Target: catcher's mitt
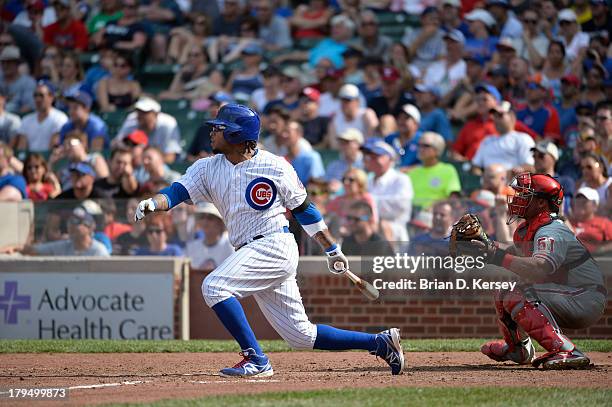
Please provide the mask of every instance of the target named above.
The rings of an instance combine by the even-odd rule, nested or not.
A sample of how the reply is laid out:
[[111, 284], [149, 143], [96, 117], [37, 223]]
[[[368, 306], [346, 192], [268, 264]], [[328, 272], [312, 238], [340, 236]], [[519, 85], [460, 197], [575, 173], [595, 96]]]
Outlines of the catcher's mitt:
[[[483, 228], [477, 216], [473, 214], [465, 214], [453, 225], [450, 237], [449, 248], [450, 255], [454, 257], [459, 256], [476, 256], [484, 254], [493, 243], [489, 238]], [[472, 239], [484, 243], [484, 247], [480, 247], [471, 243]]]

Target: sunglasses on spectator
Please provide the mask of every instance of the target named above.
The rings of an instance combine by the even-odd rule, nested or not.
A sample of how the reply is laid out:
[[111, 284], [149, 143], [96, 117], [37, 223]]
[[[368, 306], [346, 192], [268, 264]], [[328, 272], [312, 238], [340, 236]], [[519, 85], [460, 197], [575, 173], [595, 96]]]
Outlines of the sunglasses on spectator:
[[364, 26], [376, 26], [376, 22], [372, 21], [362, 21], [361, 25]]
[[33, 97], [35, 98], [39, 97], [43, 97], [47, 96], [43, 93], [39, 92], [35, 92], [34, 94], [33, 92]]
[[606, 121], [612, 119], [612, 116], [598, 115], [596, 117], [595, 115], [595, 120], [598, 121]]
[[189, 52], [188, 57], [193, 58], [201, 57], [204, 54], [200, 53], [190, 53]]
[[357, 182], [357, 179], [353, 177], [343, 177], [342, 179], [342, 183], [350, 183]]
[[125, 63], [116, 63], [114, 66], [117, 68], [125, 68], [129, 67], [129, 65]]
[[0, 43], [0, 47], [10, 46], [13, 45], [13, 42], [9, 41], [3, 41], [1, 42]]
[[527, 24], [537, 24], [538, 20], [536, 19], [523, 19], [523, 22]]
[[349, 221], [353, 222], [357, 222], [361, 221], [366, 222], [370, 220], [370, 216], [368, 215], [355, 216], [353, 215], [349, 215], [345, 218]]
[[196, 25], [204, 25], [206, 24], [206, 20], [197, 20], [193, 23]]
[[149, 234], [160, 234], [165, 230], [158, 228], [150, 228], [152, 229], [148, 229], [147, 232]]
[[433, 148], [433, 145], [425, 143], [419, 143], [417, 144], [418, 148]]
[[25, 168], [30, 171], [32, 170], [36, 170], [42, 167], [41, 165], [38, 164], [34, 165], [29, 165]]
[[327, 193], [328, 192], [322, 189], [308, 189], [307, 191], [309, 195], [315, 196], [326, 195]]
[[565, 20], [561, 20], [559, 23], [559, 25], [563, 26], [564, 25], [569, 25], [573, 23], [572, 21]]
[[70, 218], [69, 217], [68, 223], [71, 225], [77, 225], [86, 224], [86, 222], [84, 220], [74, 217]]

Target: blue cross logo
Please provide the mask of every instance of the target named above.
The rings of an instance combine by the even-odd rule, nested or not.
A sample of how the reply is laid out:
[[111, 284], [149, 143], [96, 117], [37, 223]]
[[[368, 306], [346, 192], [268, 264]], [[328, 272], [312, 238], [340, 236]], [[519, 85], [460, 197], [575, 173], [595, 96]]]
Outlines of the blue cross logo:
[[17, 310], [29, 310], [31, 307], [31, 296], [27, 295], [17, 295], [17, 281], [6, 281], [4, 287], [4, 294], [0, 298], [0, 309], [4, 311], [4, 324], [17, 324]]

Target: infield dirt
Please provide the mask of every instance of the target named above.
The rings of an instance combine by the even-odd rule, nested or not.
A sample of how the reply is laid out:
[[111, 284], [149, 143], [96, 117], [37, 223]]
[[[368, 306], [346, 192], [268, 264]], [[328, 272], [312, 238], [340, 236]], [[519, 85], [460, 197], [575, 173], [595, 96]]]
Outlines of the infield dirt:
[[[280, 391], [394, 386], [435, 387], [508, 386], [549, 387], [563, 385], [585, 388], [612, 388], [612, 353], [588, 353], [595, 365], [584, 371], [539, 371], [529, 367], [495, 363], [479, 353], [466, 352], [406, 353], [406, 370], [402, 376], [391, 376], [388, 368], [384, 362], [364, 353], [352, 352], [325, 353], [321, 352], [269, 353], [276, 374], [269, 378], [257, 380], [226, 379], [217, 375], [219, 368], [232, 365], [241, 359], [236, 353], [187, 353], [71, 354], [0, 354], [0, 388], [19, 387], [70, 387], [68, 404], [64, 401], [60, 405], [84, 405], [115, 402], [139, 402], [166, 399], [187, 399], [210, 395], [239, 394]], [[13, 405], [24, 406], [23, 401], [15, 401]], [[3, 399], [1, 405], [12, 405]]]

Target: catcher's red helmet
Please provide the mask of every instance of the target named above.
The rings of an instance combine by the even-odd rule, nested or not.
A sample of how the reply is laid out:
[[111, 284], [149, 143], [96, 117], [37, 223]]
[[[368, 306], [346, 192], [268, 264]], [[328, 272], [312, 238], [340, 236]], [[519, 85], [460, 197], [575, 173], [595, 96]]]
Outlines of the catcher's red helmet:
[[546, 174], [538, 174], [524, 173], [516, 176], [510, 184], [514, 191], [514, 196], [508, 196], [509, 223], [517, 218], [525, 218], [526, 211], [534, 196], [540, 198], [547, 200], [550, 204], [550, 211], [555, 213], [559, 212], [564, 195], [562, 187], [559, 182], [552, 177]]

